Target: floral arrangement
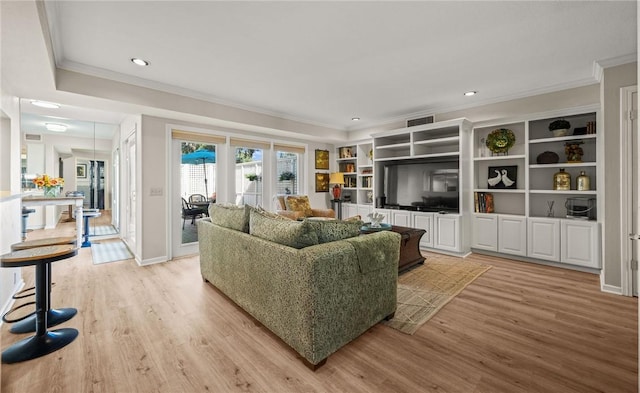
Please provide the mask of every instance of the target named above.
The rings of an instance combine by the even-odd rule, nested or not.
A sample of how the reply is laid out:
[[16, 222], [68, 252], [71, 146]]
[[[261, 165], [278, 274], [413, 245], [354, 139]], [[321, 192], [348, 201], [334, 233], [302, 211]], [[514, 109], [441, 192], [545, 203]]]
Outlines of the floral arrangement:
[[486, 141], [486, 145], [492, 153], [497, 154], [502, 153], [507, 154], [509, 149], [515, 144], [516, 139], [515, 135], [512, 130], [503, 128], [492, 131], [487, 137]]
[[64, 185], [64, 179], [59, 177], [49, 177], [51, 176], [44, 174], [46, 175], [39, 176], [34, 179], [33, 182], [38, 188], [45, 187], [55, 187]]

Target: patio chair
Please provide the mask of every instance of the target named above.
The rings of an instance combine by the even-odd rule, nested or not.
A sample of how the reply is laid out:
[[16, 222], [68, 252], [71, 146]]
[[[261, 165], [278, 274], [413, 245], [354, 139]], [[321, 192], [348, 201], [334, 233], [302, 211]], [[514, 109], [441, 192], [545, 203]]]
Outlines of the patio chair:
[[191, 224], [194, 225], [197, 217], [202, 217], [205, 213], [205, 209], [199, 208], [192, 208], [183, 197], [182, 200], [182, 212], [183, 224], [182, 229], [184, 229], [184, 225], [187, 218], [191, 218]]

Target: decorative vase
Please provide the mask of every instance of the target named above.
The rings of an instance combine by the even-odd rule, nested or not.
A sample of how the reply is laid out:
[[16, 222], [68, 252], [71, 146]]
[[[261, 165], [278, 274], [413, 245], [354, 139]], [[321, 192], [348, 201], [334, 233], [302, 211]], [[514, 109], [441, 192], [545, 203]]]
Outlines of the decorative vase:
[[579, 191], [586, 191], [590, 190], [590, 178], [586, 175], [585, 171], [581, 171], [579, 176], [576, 179], [576, 189]]
[[553, 179], [553, 190], [567, 191], [570, 190], [571, 178], [570, 174], [564, 171], [564, 168], [560, 168], [559, 172], [555, 173]]
[[573, 141], [565, 143], [565, 153], [567, 157], [567, 162], [574, 163], [582, 162], [581, 159], [584, 153], [583, 149], [579, 146], [584, 142], [580, 140], [581, 141]]
[[58, 186], [43, 186], [44, 192], [44, 196], [50, 198], [54, 198], [59, 196], [60, 194], [60, 187]]
[[556, 137], [560, 137], [568, 135], [568, 129], [554, 129], [556, 130], [552, 130], [553, 135]]

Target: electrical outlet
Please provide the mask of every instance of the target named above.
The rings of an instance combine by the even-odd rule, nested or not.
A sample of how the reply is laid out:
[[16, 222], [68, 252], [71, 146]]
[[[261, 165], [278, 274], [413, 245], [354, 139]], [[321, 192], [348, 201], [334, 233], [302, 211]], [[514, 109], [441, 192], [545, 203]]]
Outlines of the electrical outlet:
[[162, 196], [163, 194], [163, 188], [161, 187], [152, 187], [150, 191], [150, 196]]

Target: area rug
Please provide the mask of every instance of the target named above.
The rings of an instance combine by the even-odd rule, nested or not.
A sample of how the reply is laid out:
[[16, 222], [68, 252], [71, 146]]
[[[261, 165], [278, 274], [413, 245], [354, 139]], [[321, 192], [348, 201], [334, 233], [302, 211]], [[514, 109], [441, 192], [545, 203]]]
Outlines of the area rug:
[[134, 257], [130, 252], [125, 244], [120, 240], [116, 241], [92, 242], [91, 247], [93, 262], [93, 264], [99, 264], [124, 260], [131, 259]]
[[490, 266], [470, 261], [460, 258], [441, 255], [429, 254], [423, 265], [416, 268], [399, 276], [397, 308], [393, 319], [382, 323], [407, 334], [413, 334], [443, 307], [479, 276], [491, 268]]
[[91, 226], [90, 224], [90, 228], [89, 235], [92, 236], [101, 236], [117, 234], [118, 232], [114, 226], [112, 225], [101, 225]]

